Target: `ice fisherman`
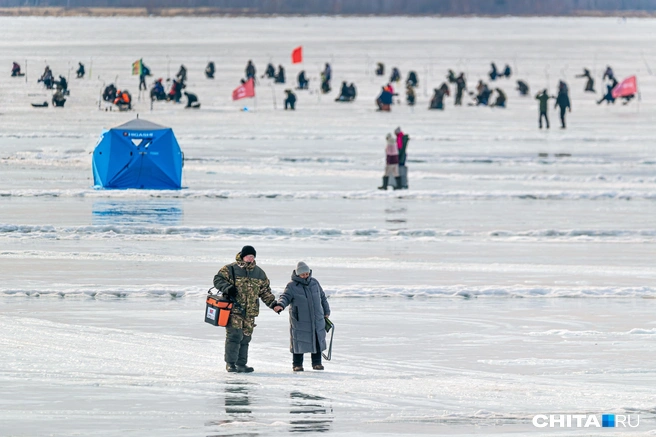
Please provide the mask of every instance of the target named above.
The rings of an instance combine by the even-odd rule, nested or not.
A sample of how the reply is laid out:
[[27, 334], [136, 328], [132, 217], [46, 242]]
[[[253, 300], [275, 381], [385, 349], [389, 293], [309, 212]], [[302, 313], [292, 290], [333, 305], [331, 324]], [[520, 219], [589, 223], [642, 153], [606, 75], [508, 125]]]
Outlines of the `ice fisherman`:
[[465, 74], [461, 72], [457, 78], [455, 78], [456, 88], [455, 105], [457, 106], [461, 106], [462, 104], [462, 97], [463, 93], [466, 89], [466, 81], [464, 75]]
[[52, 103], [54, 107], [64, 107], [64, 105], [67, 99], [64, 97], [64, 93], [59, 89], [53, 94], [52, 99]]
[[499, 88], [497, 88], [496, 87], [497, 97], [495, 101], [492, 105], [494, 107], [498, 107], [505, 108], [506, 106], [506, 102], [507, 98], [505, 93]]
[[210, 61], [207, 66], [206, 65], [205, 72], [206, 78], [210, 79], [214, 79], [214, 75], [216, 71], [215, 65], [214, 62]]
[[120, 111], [131, 110], [131, 104], [132, 98], [130, 94], [127, 90], [124, 91], [118, 90], [116, 96], [113, 103], [118, 107]]
[[284, 102], [285, 106], [285, 110], [289, 109], [291, 110], [295, 110], [295, 105], [297, 98], [295, 94], [293, 93], [291, 89], [287, 89], [285, 90], [286, 96], [286, 98]]
[[476, 105], [480, 105], [487, 106], [492, 92], [485, 83], [480, 79], [477, 86]]
[[186, 82], [187, 76], [187, 70], [185, 66], [181, 64], [178, 72], [176, 75], [177, 78], [180, 83], [183, 84]]
[[439, 88], [434, 88], [434, 94], [431, 100], [430, 104], [429, 109], [442, 110], [444, 109], [444, 97], [451, 95], [447, 84], [443, 83]]
[[566, 129], [565, 115], [567, 110], [571, 113], [571, 104], [570, 99], [568, 93], [568, 88], [566, 83], [560, 80], [559, 85], [559, 90], [554, 108], [559, 106], [560, 110], [561, 129]]
[[151, 88], [150, 95], [151, 100], [156, 100], [160, 101], [163, 100], [167, 100], [167, 96], [162, 82], [164, 78], [159, 78], [153, 83], [153, 87]]
[[586, 85], [584, 91], [587, 92], [595, 92], [594, 87], [594, 80], [591, 75], [589, 70], [586, 68], [584, 68], [584, 72], [580, 75], [576, 75], [576, 78], [587, 78]]
[[376, 67], [375, 74], [378, 76], [383, 76], [385, 72], [385, 67], [383, 63], [379, 62], [377, 64], [377, 69]]
[[418, 83], [418, 80], [417, 75], [415, 71], [410, 71], [408, 75], [408, 77], [406, 81], [406, 85], [413, 87], [417, 87]]
[[310, 353], [313, 370], [324, 370], [322, 363], [322, 351], [327, 349], [326, 332], [326, 320], [330, 315], [330, 307], [324, 291], [318, 281], [312, 277], [312, 271], [305, 262], [300, 261], [292, 273], [291, 278], [284, 291], [279, 297], [273, 308], [275, 312], [279, 313], [289, 306], [290, 334], [290, 351], [293, 355], [292, 367], [294, 372], [304, 371], [303, 364], [305, 353]]
[[550, 128], [548, 116], [548, 100], [551, 98], [548, 94], [547, 89], [545, 89], [539, 94], [537, 94], [535, 98], [539, 101], [539, 127], [541, 130], [543, 125], [542, 120], [544, 117], [546, 124], [546, 129]]
[[117, 90], [114, 84], [108, 84], [103, 91], [103, 93], [102, 97], [104, 101], [109, 102], [113, 102], [116, 97], [117, 91]]
[[172, 82], [172, 83], [167, 96], [167, 100], [171, 100], [175, 102], [176, 103], [180, 103], [180, 102], [182, 95], [183, 84], [176, 79], [175, 78]]
[[494, 62], [492, 62], [491, 65], [491, 70], [488, 74], [490, 78], [492, 81], [496, 80], [499, 75], [497, 68]]
[[406, 101], [409, 106], [414, 106], [416, 102], [416, 94], [413, 87], [412, 87], [408, 85], [406, 87]]
[[309, 85], [309, 81], [306, 76], [305, 70], [302, 70], [298, 75], [297, 77], [298, 85], [297, 89], [308, 89]]
[[78, 62], [78, 68], [76, 72], [76, 78], [78, 78], [79, 79], [84, 77], [85, 73], [85, 65], [80, 62]]
[[612, 92], [613, 88], [617, 85], [617, 81], [615, 80], [611, 83], [606, 85], [606, 92], [598, 102], [597, 100], [597, 104], [600, 104], [605, 101], [609, 104], [611, 103], [615, 104], [615, 97], [613, 97]]
[[278, 68], [278, 72], [276, 73], [274, 82], [284, 84], [285, 82], [285, 71], [283, 66], [279, 64]]
[[263, 78], [268, 78], [275, 79], [276, 74], [274, 65], [270, 63], [269, 63], [266, 68], [265, 73], [262, 77]]
[[609, 66], [607, 66], [607, 67], [602, 78], [602, 80], [606, 80], [608, 77], [608, 80], [613, 81], [615, 78], [614, 73], [611, 67]]
[[21, 69], [20, 65], [16, 62], [13, 62], [12, 68], [11, 71], [11, 76], [13, 77], [22, 76], [25, 74], [21, 73]]
[[139, 90], [147, 90], [146, 79], [146, 77], [151, 76], [151, 73], [149, 68], [144, 64], [142, 59], [140, 59], [141, 65], [141, 72], [139, 76]]
[[455, 72], [451, 69], [449, 69], [446, 77], [449, 83], [456, 83], [457, 77], [456, 79]]
[[256, 70], [256, 69], [252, 61], [253, 60], [249, 60], [246, 67], [245, 72], [246, 76], [246, 80], [247, 80], [252, 78], [255, 82]]
[[186, 96], [187, 100], [187, 104], [184, 109], [200, 109], [201, 104], [200, 103], [197, 96], [195, 94], [188, 92], [185, 91], [184, 94]]
[[387, 134], [386, 139], [386, 146], [385, 150], [386, 158], [386, 163], [384, 175], [382, 179], [382, 186], [377, 188], [386, 191], [389, 183], [389, 177], [395, 177], [396, 186], [394, 186], [394, 190], [398, 189], [402, 186], [401, 179], [399, 175], [399, 152], [396, 139], [392, 134]]
[[501, 76], [508, 78], [510, 78], [512, 74], [512, 72], [511, 67], [507, 64], [506, 64], [503, 71], [500, 75]]
[[48, 89], [52, 89], [54, 84], [54, 77], [52, 72], [49, 66], [46, 66], [42, 75], [38, 80], [37, 82], [43, 82], [44, 86]]
[[255, 371], [252, 367], [247, 366], [249, 345], [251, 341], [255, 324], [255, 319], [259, 314], [259, 298], [272, 310], [277, 304], [275, 297], [271, 292], [270, 283], [265, 273], [256, 263], [256, 251], [251, 245], [245, 245], [237, 255], [233, 263], [223, 266], [215, 276], [213, 281], [215, 288], [221, 292], [223, 296], [235, 302], [226, 327], [225, 353], [224, 355], [227, 372], [248, 373]]
[[331, 82], [332, 75], [332, 71], [331, 67], [329, 63], [326, 63], [323, 71], [321, 74], [321, 89], [324, 94], [325, 94], [331, 91], [330, 80]]
[[530, 90], [529, 86], [525, 82], [521, 80], [517, 80], [517, 88], [515, 88], [519, 91], [520, 95], [525, 96], [529, 94]]
[[69, 94], [68, 93], [68, 83], [65, 77], [61, 75], [59, 77], [59, 81], [55, 81], [54, 84], [55, 84], [57, 89], [62, 91], [61, 92], [65, 95]]
[[345, 80], [342, 83], [340, 95], [334, 100], [340, 102], [351, 102], [355, 100], [356, 96], [356, 91], [355, 86], [352, 82], [349, 86]]
[[392, 72], [390, 78], [390, 83], [394, 82], [398, 82], [401, 80], [401, 76], [400, 72], [397, 67], [393, 67], [392, 70]]
[[406, 159], [407, 155], [407, 148], [409, 140], [409, 135], [405, 134], [400, 127], [397, 127], [394, 132], [395, 133], [397, 146], [399, 153], [399, 167], [405, 166]]
[[393, 96], [396, 95], [391, 84], [386, 84], [388, 85], [382, 87], [381, 94], [377, 97], [376, 102], [379, 111], [387, 111], [387, 112], [391, 111], [391, 106], [393, 103]]

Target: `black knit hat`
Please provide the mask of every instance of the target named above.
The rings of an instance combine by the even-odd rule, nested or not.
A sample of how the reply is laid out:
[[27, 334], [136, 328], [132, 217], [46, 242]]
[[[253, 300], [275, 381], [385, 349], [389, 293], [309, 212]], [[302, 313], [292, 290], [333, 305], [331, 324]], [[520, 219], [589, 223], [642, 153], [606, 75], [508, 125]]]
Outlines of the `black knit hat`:
[[252, 246], [248, 245], [243, 247], [240, 253], [242, 259], [248, 255], [253, 255], [255, 258], [256, 256], [256, 251]]

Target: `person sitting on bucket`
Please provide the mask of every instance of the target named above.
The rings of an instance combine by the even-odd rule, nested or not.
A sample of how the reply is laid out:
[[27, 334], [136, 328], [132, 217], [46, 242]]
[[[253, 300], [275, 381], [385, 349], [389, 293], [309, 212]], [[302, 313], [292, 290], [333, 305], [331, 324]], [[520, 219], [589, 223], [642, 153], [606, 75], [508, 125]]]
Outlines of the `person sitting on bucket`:
[[312, 366], [313, 370], [324, 370], [321, 352], [327, 349], [326, 334], [326, 320], [330, 315], [330, 308], [325, 293], [317, 280], [312, 277], [312, 272], [306, 263], [301, 261], [297, 265], [291, 276], [291, 280], [287, 285], [284, 292], [279, 298], [273, 309], [279, 313], [290, 305], [290, 330], [291, 338], [290, 351], [293, 355], [293, 372], [304, 371], [303, 366], [304, 353], [311, 353]]
[[252, 367], [247, 366], [249, 345], [255, 325], [255, 319], [259, 314], [259, 298], [268, 306], [273, 309], [276, 303], [275, 297], [271, 292], [270, 283], [264, 271], [255, 263], [256, 251], [252, 246], [246, 245], [235, 257], [236, 261], [221, 268], [214, 278], [214, 286], [227, 298], [236, 303], [232, 309], [226, 330], [225, 353], [226, 370], [229, 372], [248, 373], [255, 371]]

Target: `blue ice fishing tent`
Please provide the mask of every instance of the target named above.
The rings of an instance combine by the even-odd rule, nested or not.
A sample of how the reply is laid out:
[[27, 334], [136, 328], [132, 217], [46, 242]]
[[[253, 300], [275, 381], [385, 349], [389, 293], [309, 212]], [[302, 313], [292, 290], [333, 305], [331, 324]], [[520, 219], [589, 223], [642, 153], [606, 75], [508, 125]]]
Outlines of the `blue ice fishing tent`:
[[120, 189], [134, 188], [141, 189], [180, 189], [184, 156], [174, 135], [172, 129], [138, 118], [103, 132], [93, 153], [93, 165], [94, 185], [101, 188]]

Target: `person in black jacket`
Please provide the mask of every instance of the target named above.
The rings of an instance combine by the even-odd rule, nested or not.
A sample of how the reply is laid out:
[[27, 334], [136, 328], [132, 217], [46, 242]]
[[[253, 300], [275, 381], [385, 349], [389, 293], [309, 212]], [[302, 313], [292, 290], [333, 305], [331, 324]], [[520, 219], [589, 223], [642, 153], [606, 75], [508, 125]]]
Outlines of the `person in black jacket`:
[[285, 82], [285, 71], [282, 65], [279, 65], [277, 74], [275, 76], [275, 83], [280, 83], [284, 84]]
[[560, 110], [561, 128], [564, 129], [566, 128], [565, 115], [567, 110], [571, 111], [571, 104], [568, 93], [568, 88], [565, 82], [560, 81], [559, 86], [559, 90], [554, 108], [559, 106]]
[[214, 77], [215, 71], [216, 71], [214, 62], [210, 61], [206, 67], [205, 72], [206, 77], [209, 79], [214, 79]]
[[246, 76], [246, 80], [251, 79], [251, 78], [255, 80], [256, 72], [256, 70], [252, 60], [249, 60], [246, 67], [245, 72]]
[[298, 82], [298, 86], [297, 89], [308, 89], [309, 85], [309, 81], [306, 76], [305, 72], [304, 70], [299, 73], [297, 78]]
[[286, 89], [285, 91], [286, 95], [285, 106], [285, 110], [289, 109], [291, 110], [295, 110], [295, 104], [297, 99], [295, 94], [290, 89]]

